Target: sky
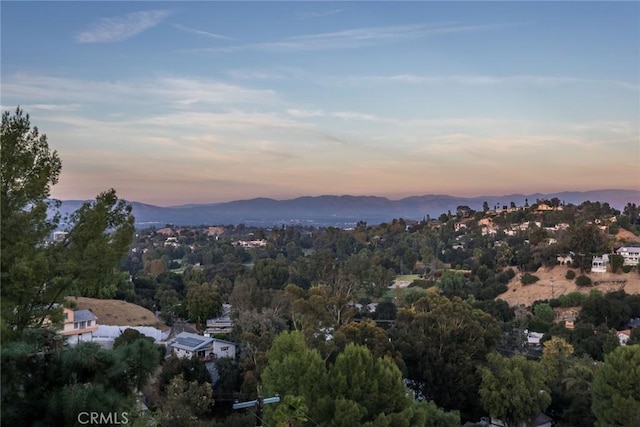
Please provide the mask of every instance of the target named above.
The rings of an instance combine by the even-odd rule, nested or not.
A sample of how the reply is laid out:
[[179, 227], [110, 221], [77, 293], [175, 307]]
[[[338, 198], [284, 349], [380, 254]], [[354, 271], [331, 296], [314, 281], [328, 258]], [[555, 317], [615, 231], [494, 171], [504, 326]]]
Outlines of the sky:
[[278, 199], [323, 195], [375, 195], [397, 199], [411, 195], [442, 194], [469, 196], [622, 188], [640, 190], [640, 2], [180, 2], [1, 2], [1, 110], [22, 107], [64, 163], [59, 183], [52, 188], [52, 196], [61, 199], [88, 199], [111, 187], [121, 198], [164, 206], [266, 197]]

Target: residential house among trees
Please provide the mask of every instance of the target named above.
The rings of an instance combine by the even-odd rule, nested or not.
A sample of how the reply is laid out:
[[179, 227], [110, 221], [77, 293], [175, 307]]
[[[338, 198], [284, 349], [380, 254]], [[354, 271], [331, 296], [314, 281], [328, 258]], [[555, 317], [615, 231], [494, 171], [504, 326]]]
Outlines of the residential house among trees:
[[212, 360], [216, 358], [226, 357], [235, 358], [236, 352], [236, 344], [232, 342], [204, 336], [187, 332], [183, 332], [179, 334], [168, 343], [168, 347], [170, 352], [180, 358], [188, 358], [197, 357], [203, 360]]
[[622, 247], [616, 250], [617, 254], [622, 256], [624, 260], [623, 265], [627, 266], [636, 266], [640, 261], [640, 247]]
[[64, 321], [64, 325], [61, 334], [67, 338], [67, 342], [72, 345], [82, 342], [92, 341], [94, 332], [98, 330], [97, 317], [89, 310], [78, 310], [74, 311], [66, 307], [63, 309]]
[[592, 272], [601, 273], [605, 273], [607, 270], [607, 266], [609, 263], [609, 258], [607, 254], [605, 254], [601, 256], [593, 256], [592, 261], [592, 265], [591, 270]]
[[232, 306], [229, 304], [222, 304], [222, 312], [221, 316], [212, 319], [208, 319], [206, 323], [207, 328], [204, 335], [209, 336], [216, 334], [227, 334], [231, 333], [233, 327], [233, 323], [231, 319], [231, 312]]

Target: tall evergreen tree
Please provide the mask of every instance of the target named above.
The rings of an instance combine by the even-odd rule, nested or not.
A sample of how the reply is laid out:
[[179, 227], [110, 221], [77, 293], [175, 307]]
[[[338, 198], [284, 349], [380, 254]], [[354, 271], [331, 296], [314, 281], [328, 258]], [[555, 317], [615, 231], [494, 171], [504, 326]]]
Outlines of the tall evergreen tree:
[[[118, 199], [113, 189], [100, 193], [93, 202], [87, 202], [62, 225], [60, 215], [54, 214], [59, 203], [50, 199], [50, 190], [58, 181], [62, 165], [57, 152], [50, 149], [45, 135], [31, 125], [29, 116], [19, 108], [12, 116], [8, 111], [2, 114], [0, 171], [1, 179], [0, 210], [2, 230], [0, 264], [2, 285], [1, 297], [2, 340], [17, 339], [27, 327], [42, 325], [46, 321], [60, 320], [61, 312], [59, 305], [70, 294], [107, 297], [115, 294], [118, 282], [122, 277], [116, 270], [118, 261], [125, 255], [134, 233], [134, 219], [129, 205]], [[50, 244], [44, 243], [49, 234], [60, 226], [65, 226], [68, 233], [64, 241]]]

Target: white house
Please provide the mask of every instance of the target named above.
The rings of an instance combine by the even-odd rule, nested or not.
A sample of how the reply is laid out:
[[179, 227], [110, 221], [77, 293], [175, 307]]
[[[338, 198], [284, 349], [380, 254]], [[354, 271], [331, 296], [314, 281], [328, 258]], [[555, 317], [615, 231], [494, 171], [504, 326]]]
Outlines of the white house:
[[235, 358], [236, 352], [236, 344], [232, 342], [213, 338], [186, 332], [182, 332], [168, 342], [168, 347], [170, 352], [180, 358], [186, 358], [197, 357], [204, 360], [212, 360], [216, 358], [225, 357]]
[[605, 273], [607, 270], [607, 266], [609, 263], [609, 258], [607, 254], [605, 254], [601, 256], [593, 256], [592, 261], [592, 265], [591, 270], [592, 272], [601, 273]]
[[630, 338], [631, 332], [630, 328], [626, 330], [618, 331], [616, 333], [618, 337], [621, 346], [622, 345], [626, 345]]
[[617, 254], [622, 256], [624, 260], [623, 265], [636, 266], [640, 261], [640, 247], [620, 247], [616, 252]]
[[571, 265], [573, 262], [573, 257], [570, 253], [569, 255], [558, 255], [556, 258], [557, 262], [562, 265]]
[[539, 343], [544, 335], [543, 333], [535, 332], [528, 332], [527, 337], [527, 342], [529, 346], [538, 347], [542, 344]]

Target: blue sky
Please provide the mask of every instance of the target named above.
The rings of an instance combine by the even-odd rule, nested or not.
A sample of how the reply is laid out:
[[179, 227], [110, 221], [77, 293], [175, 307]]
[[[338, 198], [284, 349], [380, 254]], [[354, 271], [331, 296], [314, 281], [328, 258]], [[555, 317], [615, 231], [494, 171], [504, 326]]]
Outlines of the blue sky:
[[89, 198], [112, 186], [126, 199], [162, 205], [215, 202], [256, 197], [290, 198], [299, 196], [329, 194], [378, 195], [393, 198], [425, 194], [481, 195], [640, 187], [640, 2], [77, 2], [2, 2], [1, 100], [3, 111], [21, 105], [63, 159], [63, 173], [52, 194], [60, 199]]

